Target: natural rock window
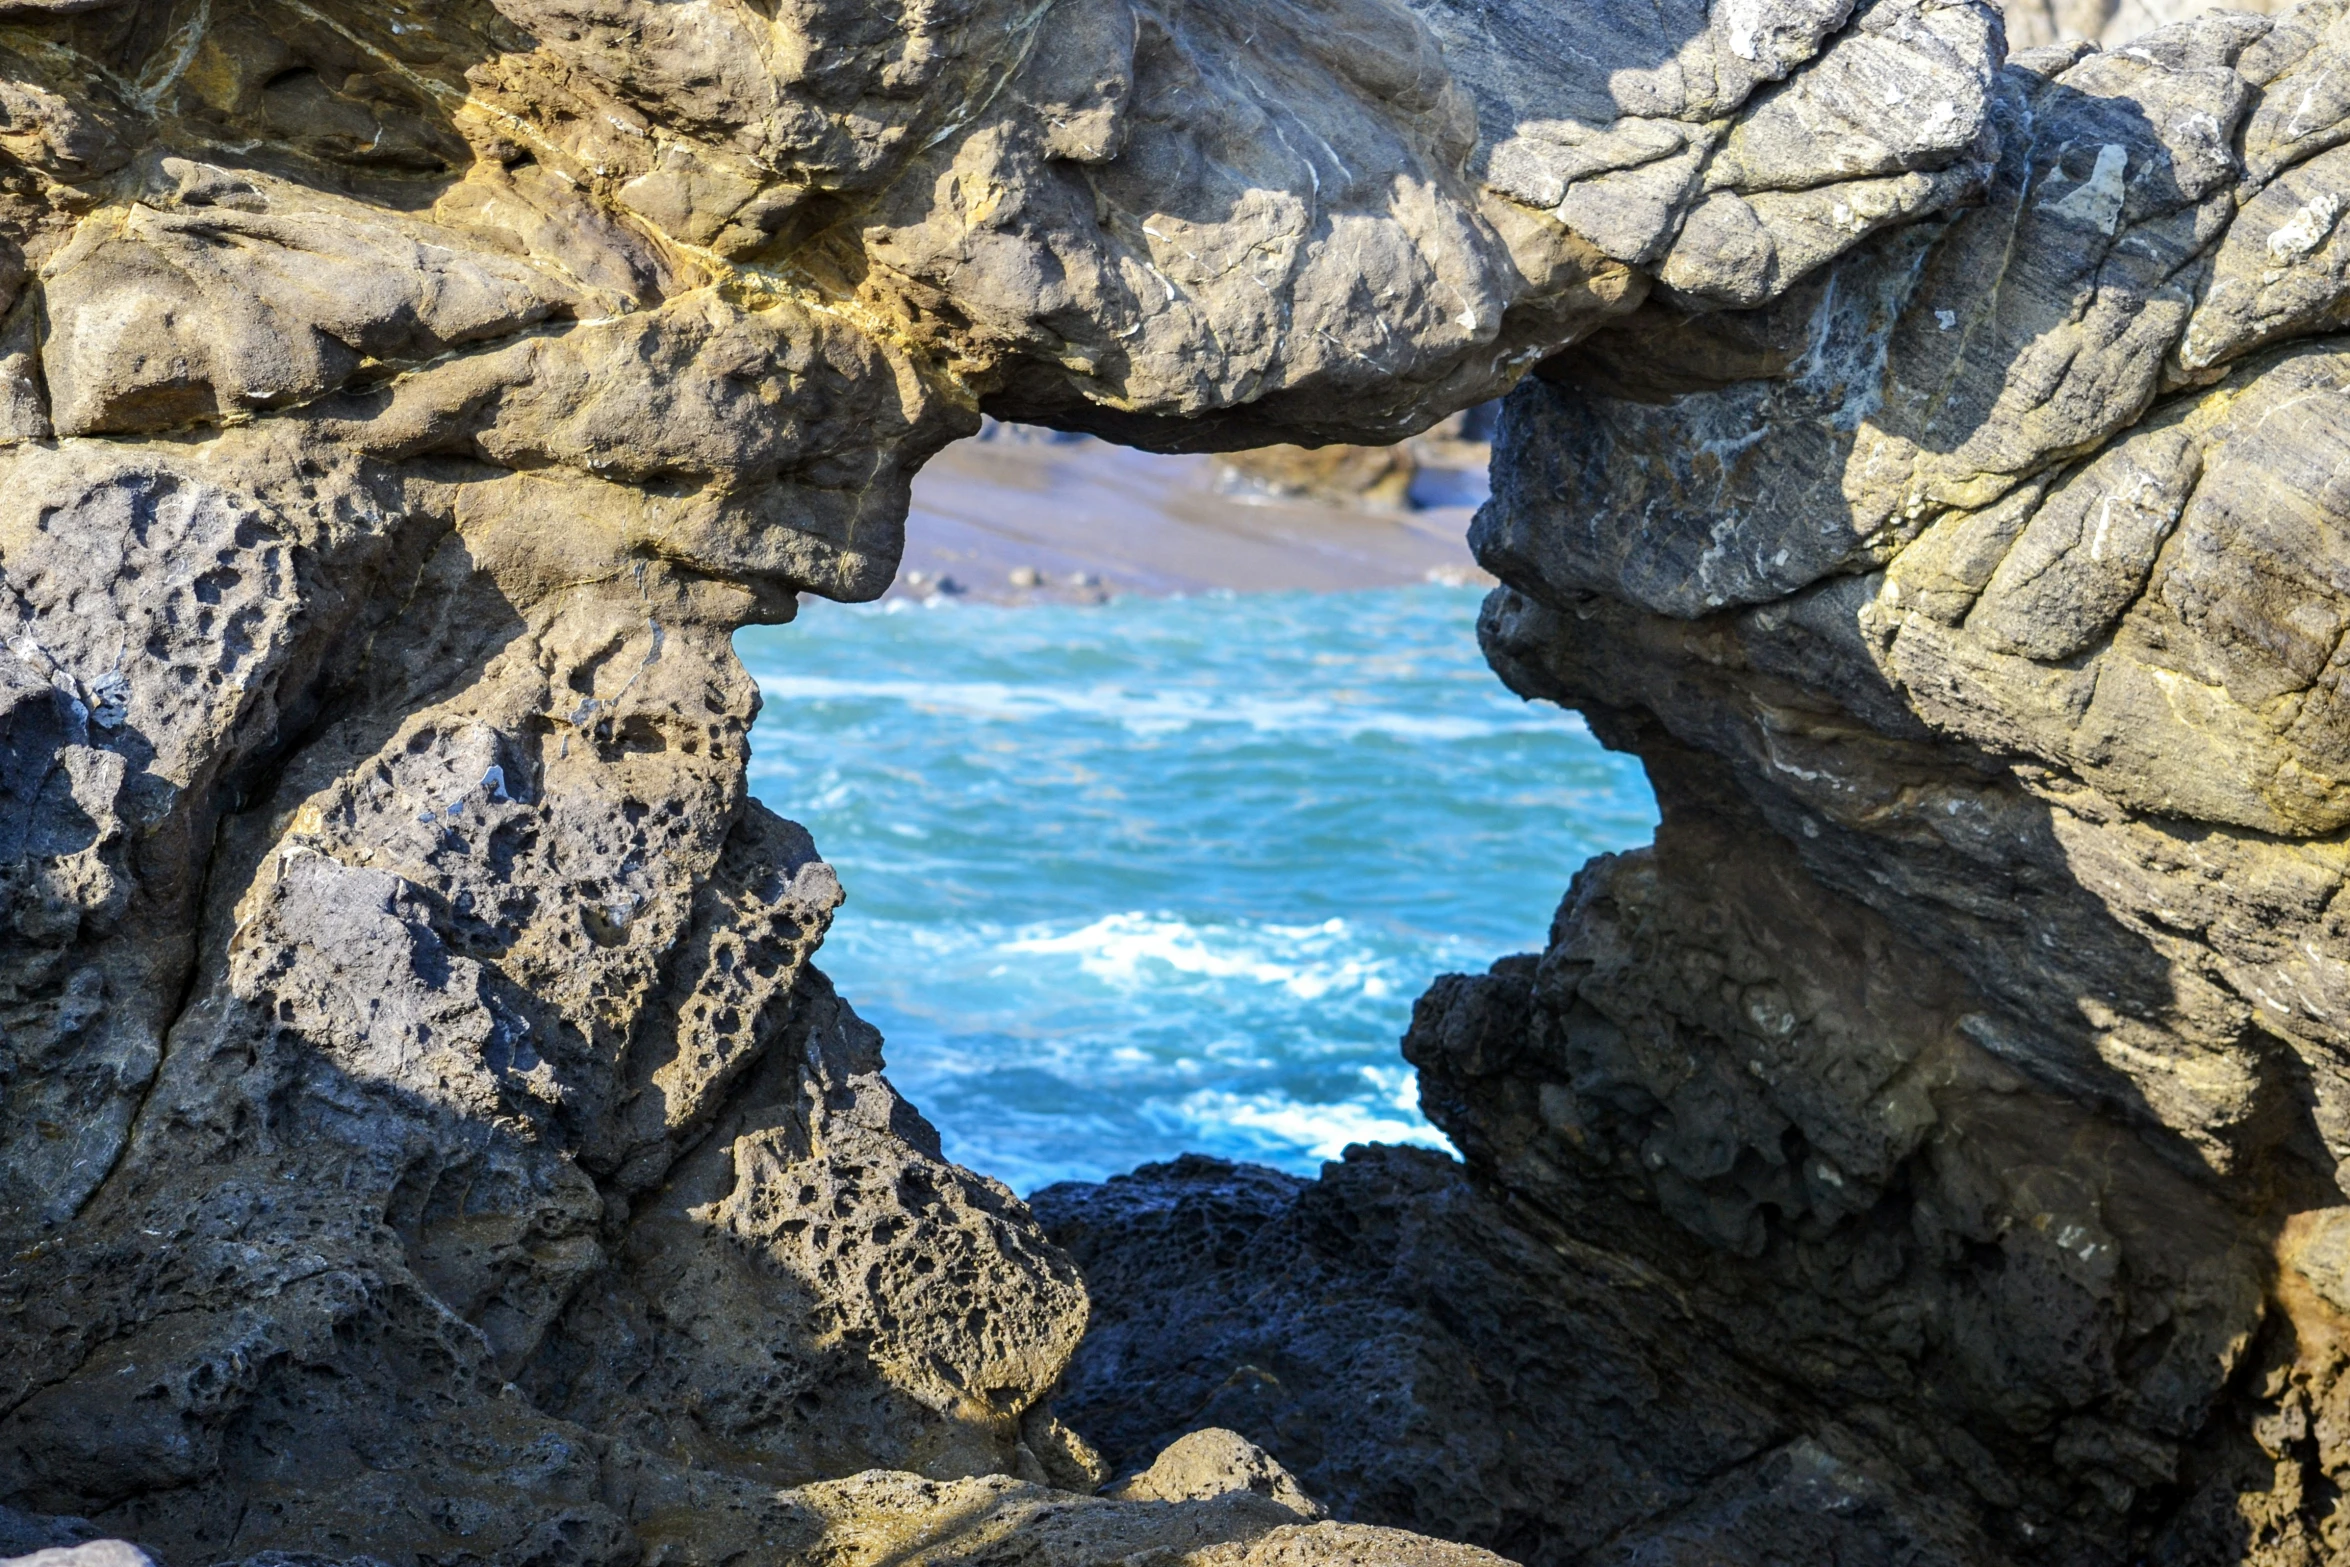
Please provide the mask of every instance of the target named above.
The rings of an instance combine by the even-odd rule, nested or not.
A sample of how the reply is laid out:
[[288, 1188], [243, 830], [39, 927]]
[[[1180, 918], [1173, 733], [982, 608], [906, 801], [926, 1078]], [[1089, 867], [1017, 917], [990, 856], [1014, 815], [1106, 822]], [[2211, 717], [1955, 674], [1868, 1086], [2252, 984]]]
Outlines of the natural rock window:
[[[1999, 18], [1977, 3], [982, 0], [936, 6], [700, 0], [15, 0], [0, 10], [0, 1503], [10, 1550], [103, 1531], [181, 1561], [1171, 1563], [1767, 1560], [2319, 1562], [2343, 1555], [2344, 787], [2342, 7], [2200, 17], [2105, 51], [2063, 43], [2006, 57]], [[871, 599], [897, 571], [908, 475], [987, 412], [1171, 451], [1394, 440], [1505, 391], [1482, 644], [1513, 689], [1569, 703], [1648, 763], [1665, 816], [1655, 846], [1586, 869], [1542, 950], [1430, 990], [1406, 1047], [1465, 1163], [1376, 1151], [1309, 1185], [1191, 1161], [1025, 1204], [954, 1164], [881, 1074], [881, 1042], [809, 962], [840, 892], [813, 842], [745, 795], [753, 690], [727, 639], [817, 596]]]

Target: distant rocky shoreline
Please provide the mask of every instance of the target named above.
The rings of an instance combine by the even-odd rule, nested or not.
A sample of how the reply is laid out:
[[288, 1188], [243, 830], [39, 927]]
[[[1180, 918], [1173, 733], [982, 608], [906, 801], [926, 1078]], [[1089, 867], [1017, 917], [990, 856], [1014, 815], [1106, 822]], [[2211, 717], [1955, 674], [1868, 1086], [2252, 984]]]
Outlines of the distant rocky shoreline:
[[[1491, 584], [1466, 544], [1473, 497], [1482, 495], [1487, 448], [1470, 440], [1429, 443], [1446, 466], [1386, 454], [1324, 484], [1282, 483], [1278, 490], [1212, 456], [1161, 456], [1024, 426], [995, 424], [946, 449], [913, 481], [904, 566], [888, 595], [1012, 604], [1101, 602], [1114, 596], [1229, 591], [1340, 591], [1432, 582]], [[1425, 504], [1409, 504], [1405, 492], [1365, 494], [1393, 474], [1418, 483]], [[1279, 473], [1286, 458], [1280, 448], [1250, 457], [1264, 473]]]

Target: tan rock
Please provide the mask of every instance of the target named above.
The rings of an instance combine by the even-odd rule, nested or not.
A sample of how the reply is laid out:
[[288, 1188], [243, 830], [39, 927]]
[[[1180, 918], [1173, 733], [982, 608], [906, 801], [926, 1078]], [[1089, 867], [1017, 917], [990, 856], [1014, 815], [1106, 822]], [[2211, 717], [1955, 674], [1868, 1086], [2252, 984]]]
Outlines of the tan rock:
[[878, 1567], [884, 1563], [938, 1567], [979, 1557], [1025, 1567], [1083, 1567], [1104, 1561], [1170, 1567], [1491, 1567], [1502, 1560], [1484, 1551], [1369, 1526], [1331, 1522], [1301, 1523], [1294, 1508], [1244, 1487], [1199, 1497], [1123, 1501], [1079, 1498], [997, 1478], [942, 1484], [896, 1475], [868, 1474], [791, 1493], [793, 1503], [822, 1519], [824, 1531], [810, 1558], [845, 1567]]
[[1304, 1492], [1291, 1474], [1262, 1450], [1235, 1432], [1212, 1427], [1188, 1433], [1165, 1448], [1146, 1468], [1103, 1493], [1113, 1500], [1175, 1502], [1202, 1500], [1225, 1494], [1245, 1492], [1266, 1497], [1311, 1520], [1326, 1517], [1328, 1511]]

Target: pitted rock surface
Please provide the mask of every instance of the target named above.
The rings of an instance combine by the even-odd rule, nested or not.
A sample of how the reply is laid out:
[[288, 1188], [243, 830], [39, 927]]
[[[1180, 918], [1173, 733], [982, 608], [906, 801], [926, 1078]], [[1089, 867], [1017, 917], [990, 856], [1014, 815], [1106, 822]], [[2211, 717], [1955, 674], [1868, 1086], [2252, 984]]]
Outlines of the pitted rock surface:
[[[1235, 1494], [1174, 1503], [1082, 1499], [1109, 1472], [1048, 1406], [1088, 1317], [1080, 1276], [1011, 1192], [955, 1166], [883, 1077], [879, 1041], [809, 963], [842, 890], [804, 833], [746, 797], [746, 736], [759, 701], [728, 636], [793, 614], [799, 593], [871, 599], [896, 571], [910, 474], [985, 411], [1175, 449], [1402, 437], [1483, 399], [1649, 297], [1755, 307], [1882, 231], [1971, 200], [1998, 167], [1996, 18], [1971, 0], [1453, 6], [1448, 0], [967, 0], [919, 5], [731, 0], [21, 0], [0, 6], [0, 1392], [0, 1497], [12, 1538], [52, 1546], [122, 1535], [167, 1563], [896, 1561], [1454, 1562], [1484, 1557]], [[2230, 331], [2273, 337], [2321, 305], [2300, 282], [2244, 302]]]

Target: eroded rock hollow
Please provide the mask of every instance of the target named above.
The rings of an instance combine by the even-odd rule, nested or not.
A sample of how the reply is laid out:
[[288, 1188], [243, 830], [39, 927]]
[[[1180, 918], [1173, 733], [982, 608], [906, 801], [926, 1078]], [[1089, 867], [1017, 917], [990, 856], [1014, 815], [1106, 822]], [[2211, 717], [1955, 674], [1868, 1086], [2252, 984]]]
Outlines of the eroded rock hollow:
[[[2333, 1537], [2345, 1275], [2342, 931], [2338, 384], [2350, 106], [2334, 8], [2183, 24], [2122, 51], [2006, 57], [1993, 12], [1930, 0], [1555, 5], [1385, 0], [809, 0], [0, 0], [0, 1543], [125, 1536], [179, 1567], [290, 1552], [397, 1563], [1276, 1563], [1811, 1559], [2324, 1560]], [[1312, 1186], [1190, 1164], [1042, 1204], [957, 1167], [882, 1076], [881, 1042], [809, 963], [841, 890], [805, 833], [747, 799], [744, 740], [758, 701], [728, 634], [889, 584], [911, 472], [987, 411], [1171, 450], [1398, 439], [1540, 371], [1513, 393], [1479, 550], [1504, 581], [1484, 620], [1495, 667], [1647, 757], [1667, 811], [1656, 848], [1584, 872], [1543, 955], [1437, 986], [1407, 1045], [1468, 1164], [1369, 1152]]]

